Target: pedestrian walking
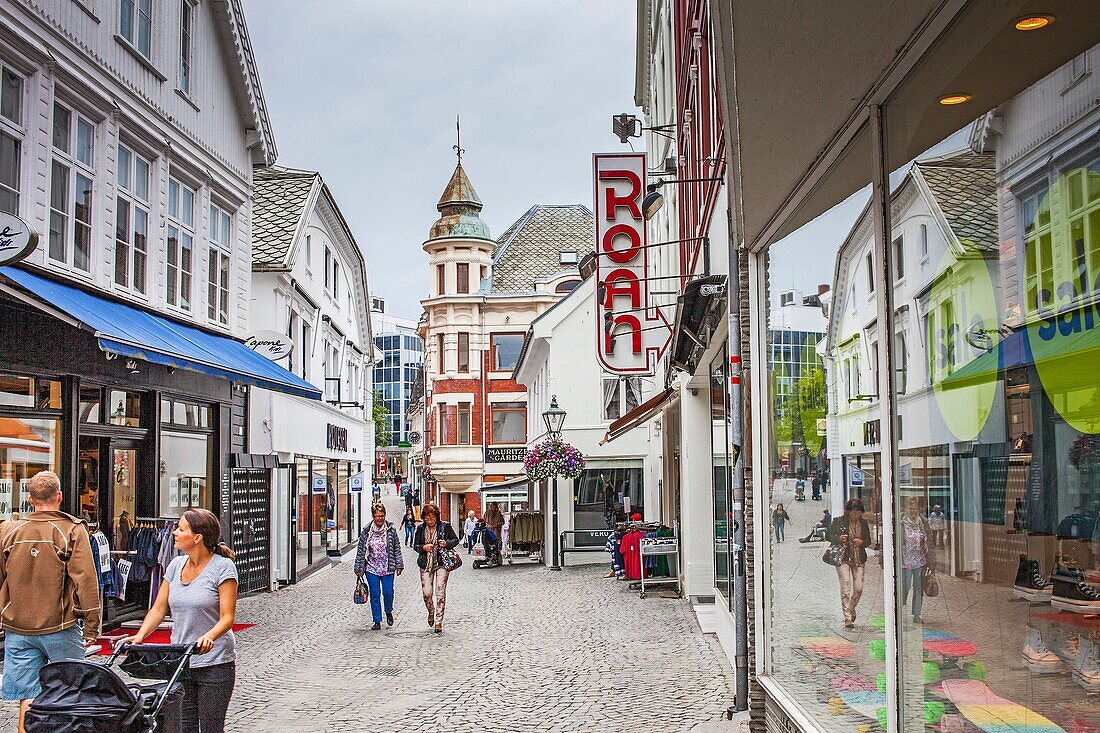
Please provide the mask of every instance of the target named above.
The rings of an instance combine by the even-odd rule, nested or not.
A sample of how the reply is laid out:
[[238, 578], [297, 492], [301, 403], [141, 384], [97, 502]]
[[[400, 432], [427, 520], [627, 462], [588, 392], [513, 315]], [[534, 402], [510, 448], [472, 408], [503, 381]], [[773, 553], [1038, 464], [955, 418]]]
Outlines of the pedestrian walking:
[[932, 544], [941, 548], [945, 547], [945, 541], [946, 519], [941, 509], [941, 505], [934, 505], [933, 510], [929, 515], [928, 520], [928, 524], [931, 532]]
[[843, 560], [836, 568], [841, 590], [841, 601], [845, 628], [854, 628], [856, 609], [862, 593], [867, 555], [866, 548], [871, 542], [870, 528], [867, 521], [863, 519], [864, 507], [861, 499], [851, 498], [845, 505], [845, 514], [832, 520], [826, 537], [830, 543], [841, 546], [845, 550]]
[[469, 510], [463, 526], [463, 533], [466, 546], [469, 554], [471, 554], [474, 546], [474, 533], [478, 523], [473, 510]]
[[0, 626], [4, 632], [3, 700], [19, 700], [18, 731], [24, 733], [24, 717], [33, 699], [40, 694], [39, 671], [47, 662], [84, 658], [84, 648], [98, 637], [101, 617], [98, 581], [86, 522], [60, 511], [62, 496], [58, 475], [51, 471], [42, 471], [30, 478], [26, 487], [33, 510], [24, 518], [5, 521], [0, 534]]
[[789, 514], [786, 511], [783, 503], [778, 503], [772, 514], [772, 522], [777, 542], [782, 542], [785, 538], [785, 523], [791, 521]]
[[414, 505], [414, 493], [410, 486], [405, 488], [404, 495], [405, 505], [408, 510], [412, 510]]
[[440, 548], [453, 548], [458, 545], [459, 539], [448, 522], [441, 521], [438, 507], [431, 503], [425, 505], [422, 511], [423, 522], [417, 529], [414, 541], [417, 550], [423, 596], [428, 615], [426, 620], [435, 633], [442, 633], [446, 597], [446, 589], [449, 572], [442, 566], [439, 552]]
[[218, 518], [207, 509], [190, 509], [183, 514], [174, 532], [174, 548], [184, 553], [169, 563], [155, 601], [147, 613], [137, 634], [127, 640], [139, 644], [156, 630], [171, 608], [172, 619], [171, 644], [196, 644], [197, 655], [191, 658], [189, 669], [182, 676], [183, 698], [179, 721], [170, 720], [168, 730], [192, 733], [224, 733], [226, 713], [235, 684], [236, 641], [233, 631], [238, 588], [238, 575], [233, 551], [220, 541], [221, 527]]
[[816, 501], [821, 499], [821, 478], [815, 471], [811, 476], [811, 498]]
[[920, 623], [923, 597], [923, 580], [926, 567], [935, 563], [935, 544], [932, 540], [932, 531], [927, 520], [921, 515], [916, 497], [908, 497], [906, 504], [906, 509], [901, 519], [904, 538], [902, 578], [903, 582], [903, 593], [902, 606], [907, 602], [911, 587], [913, 594], [911, 610], [914, 623]]
[[386, 507], [378, 502], [372, 509], [372, 521], [360, 534], [357, 553], [353, 568], [356, 575], [365, 579], [369, 588], [373, 623], [372, 630], [380, 630], [384, 603], [387, 626], [393, 626], [394, 578], [402, 573], [404, 564], [401, 546], [396, 529], [392, 523], [386, 520]]
[[502, 530], [504, 522], [504, 517], [499, 505], [494, 502], [489, 505], [484, 514], [484, 519], [486, 524], [497, 538], [502, 537]]
[[416, 526], [416, 522], [415, 513], [410, 505], [406, 511], [404, 518], [402, 519], [401, 526], [405, 535], [405, 544], [412, 547]]

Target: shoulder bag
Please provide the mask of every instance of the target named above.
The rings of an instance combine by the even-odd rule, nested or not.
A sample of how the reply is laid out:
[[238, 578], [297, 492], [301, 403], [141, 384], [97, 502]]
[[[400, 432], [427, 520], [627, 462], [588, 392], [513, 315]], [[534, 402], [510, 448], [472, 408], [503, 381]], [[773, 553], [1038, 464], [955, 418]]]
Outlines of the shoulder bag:
[[[846, 561], [847, 557], [847, 548], [839, 544], [831, 543], [824, 551], [821, 558], [824, 563], [834, 567], [838, 567]], [[847, 530], [842, 534], [848, 533]]]
[[[441, 566], [449, 572], [461, 567], [463, 561], [459, 552], [455, 548], [447, 547], [439, 549], [439, 557]], [[439, 533], [445, 535], [446, 533], [442, 531]]]
[[924, 596], [934, 598], [940, 594], [940, 588], [935, 570], [929, 565], [925, 567], [922, 576], [922, 592]]

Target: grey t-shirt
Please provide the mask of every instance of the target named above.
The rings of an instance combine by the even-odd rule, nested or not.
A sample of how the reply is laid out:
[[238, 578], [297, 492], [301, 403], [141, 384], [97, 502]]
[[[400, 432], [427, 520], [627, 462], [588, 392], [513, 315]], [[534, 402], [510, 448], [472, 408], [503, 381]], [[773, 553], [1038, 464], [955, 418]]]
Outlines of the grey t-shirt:
[[[173, 623], [171, 638], [173, 644], [193, 643], [213, 628], [220, 618], [220, 605], [218, 589], [222, 583], [228, 580], [238, 580], [237, 570], [233, 561], [221, 555], [214, 554], [200, 575], [189, 583], [183, 583], [180, 578], [181, 571], [187, 561], [187, 556], [176, 557], [170, 563], [165, 573], [165, 580], [170, 586], [170, 610]], [[212, 649], [208, 653], [192, 656], [191, 667], [205, 667], [235, 661], [236, 646], [234, 632], [230, 630], [215, 641]]]

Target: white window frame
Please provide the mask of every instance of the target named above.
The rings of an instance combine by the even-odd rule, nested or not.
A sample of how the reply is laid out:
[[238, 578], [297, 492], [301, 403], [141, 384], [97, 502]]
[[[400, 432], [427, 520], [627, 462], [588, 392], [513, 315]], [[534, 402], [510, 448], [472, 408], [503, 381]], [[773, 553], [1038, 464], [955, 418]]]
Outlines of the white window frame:
[[[118, 33], [129, 45], [145, 58], [152, 61], [153, 18], [155, 14], [153, 7], [154, 0], [119, 0]], [[142, 17], [146, 23], [145, 43], [143, 48], [141, 32]], [[128, 8], [130, 12], [129, 23], [125, 17], [125, 13]]]
[[[209, 245], [207, 263], [207, 318], [211, 323], [227, 327], [231, 326], [230, 309], [230, 286], [232, 278], [232, 251], [233, 215], [226, 209], [215, 203], [209, 203]], [[190, 0], [180, 0], [186, 4]]]
[[[117, 146], [116, 205], [114, 236], [114, 268], [112, 279], [116, 287], [146, 296], [148, 292], [148, 251], [151, 190], [153, 186], [153, 162], [124, 142]], [[138, 211], [145, 217], [144, 246], [138, 247]], [[125, 239], [119, 239], [119, 215], [124, 206], [127, 211]], [[137, 185], [143, 168], [145, 180], [144, 186]]]
[[[50, 143], [51, 159], [50, 222], [48, 228], [47, 254], [50, 260], [74, 271], [90, 274], [92, 254], [92, 213], [94, 209], [96, 124], [71, 106], [55, 99], [51, 107]], [[82, 220], [77, 203], [81, 180], [86, 183], [89, 197]], [[78, 149], [81, 128], [88, 130], [91, 137], [91, 145], [85, 157], [80, 155]], [[68, 116], [68, 128], [59, 147], [56, 128], [60, 112]], [[77, 257], [77, 237], [82, 230], [87, 239], [82, 263]], [[59, 201], [57, 187], [57, 172], [64, 170], [63, 195]]]
[[22, 198], [23, 169], [22, 160], [26, 131], [24, 119], [26, 115], [26, 76], [6, 63], [0, 63], [0, 110], [6, 90], [2, 83], [9, 74], [17, 80], [17, 120], [0, 114], [0, 136], [9, 138], [14, 142], [15, 170], [14, 188], [5, 183], [0, 183], [0, 188], [14, 197], [14, 205], [9, 213], [18, 215]]
[[[194, 221], [194, 213], [195, 203], [198, 197], [196, 190], [174, 175], [169, 175], [168, 222], [165, 231], [165, 299], [169, 306], [189, 313], [193, 311], [194, 305], [195, 230]], [[186, 194], [190, 195], [190, 216], [185, 210]], [[175, 232], [177, 245], [172, 244], [172, 233]], [[176, 193], [173, 197], [173, 187]]]
[[180, 31], [178, 69], [178, 89], [187, 96], [191, 96], [191, 83], [194, 57], [195, 21], [197, 6], [196, 0], [180, 0]]
[[[611, 422], [620, 418], [642, 403], [642, 383], [640, 377], [627, 377], [609, 376], [605, 374], [601, 383], [601, 414], [604, 422]], [[608, 394], [608, 390], [612, 381], [616, 382], [615, 389], [615, 402], [609, 403], [605, 398]], [[636, 404], [627, 407], [627, 398], [629, 390], [628, 384], [633, 384]], [[611, 403], [617, 407], [617, 414], [611, 415], [609, 409]]]

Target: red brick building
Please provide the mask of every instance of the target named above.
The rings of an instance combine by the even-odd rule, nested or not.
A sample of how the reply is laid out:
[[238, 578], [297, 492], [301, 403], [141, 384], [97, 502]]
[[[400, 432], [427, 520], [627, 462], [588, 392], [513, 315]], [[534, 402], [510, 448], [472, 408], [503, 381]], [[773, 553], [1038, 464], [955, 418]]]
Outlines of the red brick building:
[[533, 206], [496, 241], [479, 215], [483, 206], [460, 162], [438, 203], [439, 216], [423, 246], [428, 255], [432, 286], [431, 295], [422, 302], [425, 312], [420, 324], [420, 335], [425, 345], [425, 418], [426, 460], [432, 475], [424, 497], [439, 502], [445, 518], [457, 521], [469, 508], [481, 513], [479, 490], [485, 485], [499, 483], [523, 474], [522, 458], [529, 431], [540, 427], [527, 425], [527, 389], [514, 381], [512, 372], [530, 322], [580, 283], [577, 264], [581, 255], [592, 250], [593, 214], [584, 205]]

